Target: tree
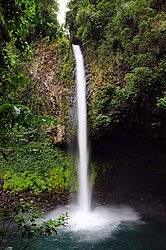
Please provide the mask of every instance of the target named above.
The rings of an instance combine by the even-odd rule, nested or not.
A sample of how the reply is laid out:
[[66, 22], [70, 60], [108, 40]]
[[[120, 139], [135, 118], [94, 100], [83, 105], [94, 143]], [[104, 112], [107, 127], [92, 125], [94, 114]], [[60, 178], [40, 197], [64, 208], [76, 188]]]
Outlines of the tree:
[[[55, 220], [49, 219], [47, 221], [43, 215], [43, 212], [37, 211], [36, 207], [34, 206], [33, 201], [27, 202], [22, 199], [18, 202], [15, 202], [11, 204], [5, 205], [3, 209], [0, 210], [0, 218], [2, 225], [0, 232], [0, 246], [4, 248], [4, 247], [8, 247], [9, 242], [5, 240], [10, 236], [13, 225], [15, 228], [15, 236], [19, 234], [20, 242], [17, 242], [17, 246], [21, 250], [25, 249], [31, 245], [36, 241], [42, 238], [47, 238], [52, 235], [57, 235], [57, 228], [62, 226], [66, 226], [68, 218], [68, 214], [63, 214]], [[42, 219], [42, 222], [37, 222], [38, 219]]]

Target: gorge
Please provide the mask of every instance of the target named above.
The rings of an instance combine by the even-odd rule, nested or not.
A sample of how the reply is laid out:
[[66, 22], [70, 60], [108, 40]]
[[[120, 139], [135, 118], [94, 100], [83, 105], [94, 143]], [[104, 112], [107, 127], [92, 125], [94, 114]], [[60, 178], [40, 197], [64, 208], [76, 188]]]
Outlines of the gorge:
[[[0, 3], [0, 120], [0, 227], [0, 247], [5, 250], [9, 248], [13, 249], [48, 250], [58, 249], [135, 250], [165, 250], [165, 239], [166, 203], [165, 198], [166, 176], [166, 150], [165, 144], [166, 132], [165, 39], [165, 28], [166, 10], [165, 1], [147, 0], [96, 0], [68, 0], [68, 7], [64, 8], [65, 1], [45, 0], [9, 0]], [[43, 210], [47, 220], [46, 224], [36, 224], [39, 210]], [[64, 10], [67, 16], [64, 22]], [[57, 12], [60, 7], [60, 16]]]

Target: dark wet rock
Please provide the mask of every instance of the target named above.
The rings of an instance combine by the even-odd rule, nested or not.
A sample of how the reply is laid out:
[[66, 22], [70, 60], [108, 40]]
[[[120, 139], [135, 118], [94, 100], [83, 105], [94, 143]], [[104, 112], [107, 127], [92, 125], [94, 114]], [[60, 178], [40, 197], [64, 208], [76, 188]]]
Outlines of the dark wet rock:
[[0, 201], [1, 207], [4, 207], [11, 203], [16, 202], [22, 200], [29, 201], [33, 201], [34, 203], [39, 209], [44, 210], [48, 210], [57, 206], [58, 205], [63, 205], [68, 203], [70, 199], [70, 195], [68, 191], [63, 191], [60, 189], [58, 190], [50, 190], [52, 191], [45, 190], [43, 191], [39, 194], [33, 194], [29, 191], [31, 190], [23, 190], [16, 194], [11, 191], [7, 190], [0, 190]]
[[122, 190], [118, 192], [112, 190], [112, 192], [107, 190], [105, 190], [101, 194], [99, 190], [95, 190], [93, 196], [93, 198], [97, 204], [119, 205], [121, 204], [125, 205], [130, 206], [136, 210], [136, 211], [142, 215], [145, 214], [149, 214], [159, 216], [166, 216], [166, 204], [165, 199], [159, 198], [156, 197], [151, 194], [138, 192], [132, 193], [131, 190]]

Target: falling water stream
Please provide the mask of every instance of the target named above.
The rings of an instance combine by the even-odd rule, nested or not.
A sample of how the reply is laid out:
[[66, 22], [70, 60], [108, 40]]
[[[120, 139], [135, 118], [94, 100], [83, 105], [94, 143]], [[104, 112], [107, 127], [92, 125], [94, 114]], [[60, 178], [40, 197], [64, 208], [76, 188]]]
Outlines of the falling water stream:
[[79, 162], [78, 173], [79, 183], [78, 202], [79, 210], [85, 213], [89, 213], [90, 211], [90, 195], [88, 179], [88, 162], [87, 141], [87, 120], [86, 89], [86, 82], [83, 56], [81, 52], [80, 47], [77, 45], [73, 45], [73, 49], [76, 60], [76, 74], [77, 90], [77, 94], [78, 126], [78, 135], [79, 157]]

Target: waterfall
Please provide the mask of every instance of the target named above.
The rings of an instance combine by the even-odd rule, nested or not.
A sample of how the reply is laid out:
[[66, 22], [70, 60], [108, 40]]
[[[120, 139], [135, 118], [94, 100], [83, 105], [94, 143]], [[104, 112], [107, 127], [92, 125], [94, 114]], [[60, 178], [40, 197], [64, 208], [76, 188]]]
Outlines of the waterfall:
[[84, 60], [79, 45], [73, 45], [73, 50], [76, 61], [76, 71], [77, 93], [77, 104], [78, 116], [78, 135], [79, 157], [78, 180], [79, 185], [78, 196], [78, 204], [70, 204], [66, 206], [61, 207], [49, 213], [46, 218], [54, 219], [67, 212], [69, 213], [69, 225], [68, 229], [74, 232], [76, 232], [76, 236], [80, 239], [91, 241], [100, 239], [103, 241], [103, 237], [104, 238], [110, 237], [111, 233], [118, 228], [122, 221], [136, 222], [139, 218], [138, 214], [130, 208], [125, 206], [120, 206], [119, 208], [112, 206], [97, 206], [93, 208], [92, 212], [90, 208], [91, 206], [91, 198], [89, 185], [88, 178], [88, 161], [87, 138], [87, 116], [86, 93], [86, 82], [84, 66]]
[[83, 212], [83, 213], [87, 213], [90, 212], [90, 194], [89, 190], [88, 173], [88, 162], [87, 141], [87, 115], [86, 94], [86, 82], [84, 66], [84, 61], [82, 53], [80, 47], [77, 45], [73, 45], [73, 50], [76, 61], [76, 71], [77, 93], [77, 102], [78, 124], [78, 138], [79, 154], [79, 158], [78, 179], [79, 184], [78, 197], [78, 202], [79, 210]]

